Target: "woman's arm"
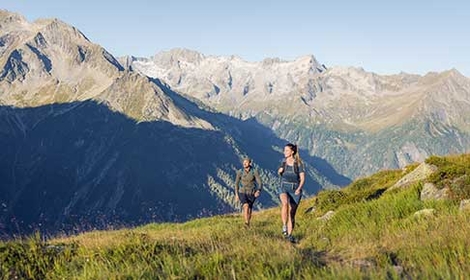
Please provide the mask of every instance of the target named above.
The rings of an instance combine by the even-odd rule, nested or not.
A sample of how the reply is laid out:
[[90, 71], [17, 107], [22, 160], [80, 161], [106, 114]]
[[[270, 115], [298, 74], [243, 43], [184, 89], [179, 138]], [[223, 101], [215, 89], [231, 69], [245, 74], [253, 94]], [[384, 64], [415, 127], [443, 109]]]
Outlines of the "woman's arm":
[[295, 192], [296, 195], [300, 194], [301, 191], [303, 187], [305, 180], [305, 172], [301, 172], [300, 174], [299, 172], [299, 176], [300, 180], [299, 185]]

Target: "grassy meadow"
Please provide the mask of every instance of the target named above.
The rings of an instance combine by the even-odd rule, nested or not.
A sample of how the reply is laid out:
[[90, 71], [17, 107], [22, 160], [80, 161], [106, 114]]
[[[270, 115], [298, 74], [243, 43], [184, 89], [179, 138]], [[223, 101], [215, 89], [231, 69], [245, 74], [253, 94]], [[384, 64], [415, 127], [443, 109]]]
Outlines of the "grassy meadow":
[[[244, 229], [241, 213], [199, 219], [179, 224], [152, 224], [130, 229], [88, 232], [76, 236], [45, 238], [37, 234], [27, 238], [0, 242], [0, 279], [464, 279], [470, 275], [470, 211], [459, 211], [459, 199], [468, 198], [470, 185], [465, 183], [465, 176], [470, 176], [470, 154], [445, 157], [432, 157], [426, 161], [440, 168], [426, 182], [432, 182], [441, 187], [452, 185], [454, 196], [450, 199], [437, 201], [420, 201], [420, 191], [424, 182], [417, 182], [404, 188], [383, 192], [418, 165], [411, 165], [403, 170], [382, 171], [366, 178], [360, 178], [344, 189], [322, 191], [317, 196], [303, 200], [298, 211], [294, 236], [300, 241], [293, 245], [281, 236], [280, 207], [254, 212], [251, 228]], [[417, 216], [414, 212], [431, 208], [435, 210], [431, 215]], [[452, 184], [452, 178], [463, 177], [458, 184]], [[320, 218], [330, 211], [335, 211], [330, 218]]]

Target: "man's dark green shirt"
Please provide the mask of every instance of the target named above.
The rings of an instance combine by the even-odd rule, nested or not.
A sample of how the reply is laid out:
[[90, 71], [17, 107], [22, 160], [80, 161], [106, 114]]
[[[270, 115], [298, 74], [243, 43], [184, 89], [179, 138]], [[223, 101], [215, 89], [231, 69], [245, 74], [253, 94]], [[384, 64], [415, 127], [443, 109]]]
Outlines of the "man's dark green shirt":
[[[257, 190], [262, 190], [262, 183], [261, 179], [257, 170], [251, 167], [249, 171], [247, 172], [244, 168], [238, 171], [236, 176], [235, 185], [235, 191], [238, 192], [249, 193], [253, 193]], [[241, 187], [240, 185], [241, 182]]]

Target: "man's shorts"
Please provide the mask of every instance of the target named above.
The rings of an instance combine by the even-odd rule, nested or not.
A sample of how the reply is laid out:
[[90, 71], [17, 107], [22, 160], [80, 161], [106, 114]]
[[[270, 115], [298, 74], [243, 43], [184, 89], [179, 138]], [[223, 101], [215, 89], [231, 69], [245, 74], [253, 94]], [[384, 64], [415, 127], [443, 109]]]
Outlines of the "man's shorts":
[[255, 198], [254, 194], [249, 193], [245, 193], [241, 192], [240, 194], [239, 192], [239, 198], [242, 205], [246, 203], [247, 204], [248, 204], [250, 208], [252, 207], [254, 203], [256, 198]]

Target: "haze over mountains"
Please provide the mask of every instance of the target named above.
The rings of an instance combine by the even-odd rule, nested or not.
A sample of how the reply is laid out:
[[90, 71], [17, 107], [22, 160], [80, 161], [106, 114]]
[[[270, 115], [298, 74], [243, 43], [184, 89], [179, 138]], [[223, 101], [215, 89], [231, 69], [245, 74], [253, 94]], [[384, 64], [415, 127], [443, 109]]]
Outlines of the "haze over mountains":
[[[277, 198], [275, 191], [277, 179], [274, 171], [282, 157], [281, 150], [286, 142], [253, 119], [240, 120], [217, 112], [199, 101], [176, 93], [162, 80], [148, 77], [125, 68], [106, 50], [90, 41], [77, 29], [57, 19], [46, 19], [29, 23], [20, 15], [0, 10], [0, 143], [2, 147], [0, 155], [0, 235], [22, 234], [37, 230], [52, 232], [70, 232], [110, 226], [132, 225], [155, 221], [181, 221], [200, 216], [229, 212], [239, 208], [233, 198], [233, 180], [244, 156], [251, 156], [263, 177], [265, 190], [256, 207], [274, 206]], [[347, 184], [349, 179], [339, 174], [325, 161], [317, 157], [305, 156], [308, 168], [306, 192], [311, 194], [323, 187], [333, 187]]]

